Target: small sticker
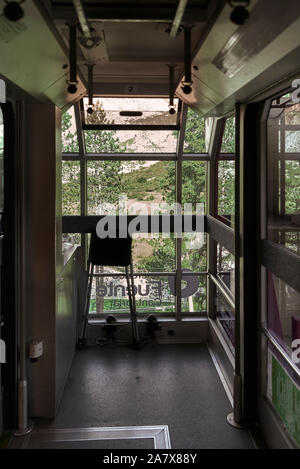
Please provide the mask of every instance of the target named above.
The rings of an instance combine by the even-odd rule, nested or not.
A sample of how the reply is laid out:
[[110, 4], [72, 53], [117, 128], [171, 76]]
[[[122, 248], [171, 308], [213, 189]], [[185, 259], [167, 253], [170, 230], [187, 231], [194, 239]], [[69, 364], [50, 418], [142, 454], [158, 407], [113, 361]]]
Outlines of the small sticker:
[[21, 33], [29, 28], [21, 21], [15, 22], [9, 21], [6, 17], [2, 16], [0, 18], [0, 38], [3, 42], [8, 43]]

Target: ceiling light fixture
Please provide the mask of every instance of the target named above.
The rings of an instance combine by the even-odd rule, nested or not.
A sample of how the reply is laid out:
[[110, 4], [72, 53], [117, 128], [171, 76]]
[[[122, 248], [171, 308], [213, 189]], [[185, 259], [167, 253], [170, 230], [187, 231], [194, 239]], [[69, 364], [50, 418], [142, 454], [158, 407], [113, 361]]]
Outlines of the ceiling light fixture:
[[230, 16], [231, 21], [235, 24], [239, 25], [243, 25], [249, 17], [250, 15], [248, 11], [246, 9], [249, 5], [250, 4], [250, 0], [230, 0], [228, 1], [229, 5], [233, 8], [233, 11]]
[[14, 22], [18, 21], [24, 17], [24, 11], [22, 7], [20, 5], [25, 2], [25, 0], [21, 0], [18, 2], [5, 0], [6, 6], [4, 7], [3, 14], [8, 20]]

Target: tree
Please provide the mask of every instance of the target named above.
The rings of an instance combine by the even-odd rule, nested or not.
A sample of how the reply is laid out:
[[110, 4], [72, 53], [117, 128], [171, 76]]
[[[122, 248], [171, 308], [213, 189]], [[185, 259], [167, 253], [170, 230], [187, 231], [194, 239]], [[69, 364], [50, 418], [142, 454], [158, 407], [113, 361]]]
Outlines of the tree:
[[[87, 165], [87, 169], [88, 189], [87, 193], [88, 201], [88, 214], [96, 214], [99, 204], [104, 202], [116, 204], [123, 187], [122, 185], [123, 169], [121, 161], [89, 161]], [[73, 161], [64, 161], [62, 170], [63, 192], [63, 214], [68, 215], [75, 215], [80, 213], [80, 177], [79, 162]], [[125, 149], [116, 136], [114, 131], [99, 131], [87, 130], [84, 135], [85, 146], [87, 153], [101, 153], [124, 152]], [[64, 152], [79, 152], [76, 130], [72, 128], [72, 116], [69, 112], [65, 112], [62, 118], [62, 140]], [[86, 119], [87, 123], [110, 123], [106, 117], [106, 114], [98, 100], [94, 105], [94, 110], [93, 114], [88, 114]]]

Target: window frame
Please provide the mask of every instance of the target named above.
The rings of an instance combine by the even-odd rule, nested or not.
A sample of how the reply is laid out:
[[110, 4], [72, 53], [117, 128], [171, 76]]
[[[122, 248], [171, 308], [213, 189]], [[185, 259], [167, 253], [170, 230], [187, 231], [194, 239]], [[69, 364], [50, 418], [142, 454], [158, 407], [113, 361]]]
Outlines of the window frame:
[[[181, 203], [182, 195], [181, 185], [182, 177], [182, 163], [186, 161], [197, 161], [206, 163], [206, 175], [208, 168], [208, 164], [210, 157], [209, 152], [205, 153], [184, 153], [183, 150], [187, 112], [187, 106], [184, 104], [179, 106], [178, 120], [176, 126], [172, 126], [172, 130], [178, 130], [177, 147], [175, 153], [87, 153], [84, 140], [84, 131], [88, 127], [83, 121], [82, 103], [74, 104], [75, 119], [79, 149], [79, 153], [65, 152], [62, 153], [62, 159], [66, 161], [80, 161], [80, 216], [88, 216], [87, 205], [87, 165], [88, 161], [115, 161], [119, 160], [124, 161], [175, 161], [176, 167], [175, 171], [176, 175], [175, 181], [176, 189], [175, 202]], [[175, 276], [176, 293], [175, 298], [175, 308], [176, 320], [179, 321], [183, 318], [188, 317], [196, 318], [206, 316], [208, 306], [206, 297], [206, 311], [182, 313], [181, 309], [182, 301], [181, 293], [182, 273], [181, 265], [182, 251], [182, 241], [180, 237], [175, 240], [175, 254], [176, 270], [171, 274]], [[87, 238], [85, 234], [81, 234], [81, 244], [85, 251], [87, 260]], [[207, 267], [205, 271], [190, 273], [197, 276], [208, 275]], [[147, 272], [147, 276], [156, 276], [165, 275], [165, 272], [159, 273], [151, 272]], [[113, 124], [113, 130], [123, 129], [123, 125]], [[153, 125], [153, 130], [166, 130], [157, 125]], [[141, 276], [141, 272], [134, 272], [135, 277]], [[139, 130], [146, 130], [145, 126], [141, 125]], [[206, 207], [208, 194], [206, 189]], [[104, 129], [108, 130], [107, 124]], [[103, 318], [103, 313], [100, 314], [101, 318]], [[92, 128], [96, 130], [97, 125]], [[206, 266], [207, 264], [207, 254], [206, 256]], [[207, 290], [207, 281], [206, 283], [206, 292]]]

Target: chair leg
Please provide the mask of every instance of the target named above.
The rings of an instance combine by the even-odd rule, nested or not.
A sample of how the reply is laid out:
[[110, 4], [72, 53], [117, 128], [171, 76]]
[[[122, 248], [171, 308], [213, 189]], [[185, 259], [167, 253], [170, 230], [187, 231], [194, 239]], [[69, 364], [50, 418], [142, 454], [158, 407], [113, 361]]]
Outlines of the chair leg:
[[[133, 276], [132, 262], [131, 261], [130, 268], [130, 277], [129, 278], [128, 266], [126, 266], [126, 275], [128, 288], [128, 292], [130, 308], [131, 319], [132, 327], [133, 345], [136, 347], [140, 346], [139, 345], [139, 334], [137, 322], [136, 306], [135, 299], [134, 283]], [[130, 282], [130, 278], [131, 276], [131, 285]]]
[[138, 344], [139, 346], [139, 334], [137, 318], [137, 314], [135, 296], [134, 280], [133, 271], [133, 266], [132, 257], [130, 260], [130, 272], [132, 288], [132, 296], [133, 310], [133, 314], [134, 334], [134, 340], [137, 346]]
[[87, 284], [88, 282], [88, 287], [86, 293], [85, 303], [84, 314], [82, 323], [82, 327], [81, 336], [79, 337], [78, 344], [78, 348], [82, 348], [83, 344], [84, 346], [86, 332], [86, 328], [88, 320], [90, 301], [91, 294], [92, 284], [94, 269], [94, 265], [90, 264], [89, 266], [88, 277]]

